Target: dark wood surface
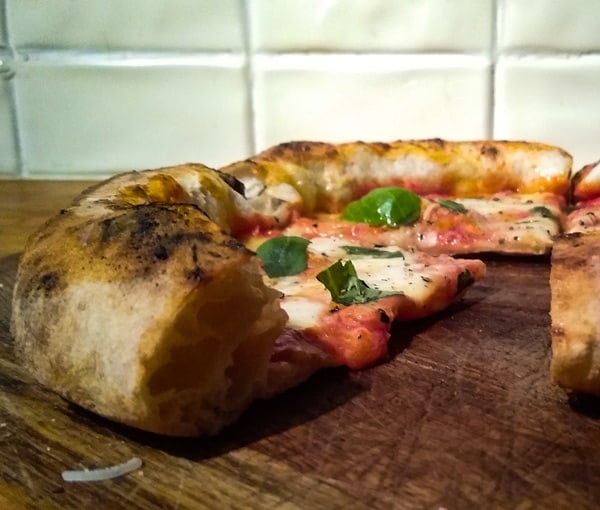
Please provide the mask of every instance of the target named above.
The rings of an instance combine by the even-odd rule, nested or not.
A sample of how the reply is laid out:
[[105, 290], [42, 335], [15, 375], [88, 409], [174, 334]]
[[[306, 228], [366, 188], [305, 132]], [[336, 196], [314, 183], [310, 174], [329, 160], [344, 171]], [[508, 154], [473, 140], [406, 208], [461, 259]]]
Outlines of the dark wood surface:
[[29, 235], [47, 220], [51, 216], [57, 213], [61, 208], [66, 207], [79, 192], [91, 185], [94, 181], [57, 181], [35, 180], [0, 180], [0, 256], [6, 255], [18, 252], [22, 249]]
[[[216, 438], [191, 440], [161, 438], [113, 424], [75, 407], [35, 383], [15, 364], [8, 327], [11, 289], [19, 255], [0, 257], [0, 508], [249, 509], [339, 509], [596, 508], [600, 502], [600, 405], [592, 399], [569, 398], [549, 381], [548, 368], [550, 354], [548, 260], [489, 260], [487, 278], [476, 286], [461, 303], [430, 320], [395, 326], [389, 361], [356, 374], [340, 369], [323, 371], [307, 383], [278, 398], [252, 406], [240, 421]], [[115, 480], [93, 483], [69, 483], [61, 481], [62, 470], [118, 464], [136, 455], [143, 459], [143, 469]]]

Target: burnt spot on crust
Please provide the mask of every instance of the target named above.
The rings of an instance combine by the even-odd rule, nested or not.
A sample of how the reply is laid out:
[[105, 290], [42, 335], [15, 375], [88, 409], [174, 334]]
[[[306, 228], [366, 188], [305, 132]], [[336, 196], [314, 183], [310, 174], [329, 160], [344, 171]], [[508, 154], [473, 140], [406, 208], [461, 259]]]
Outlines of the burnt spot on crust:
[[318, 147], [322, 147], [330, 145], [324, 142], [300, 141], [292, 141], [283, 143], [273, 148], [273, 151], [283, 153], [288, 152], [304, 153], [309, 152], [313, 150]]
[[244, 183], [232, 175], [226, 173], [216, 169], [216, 171], [219, 177], [231, 188], [236, 192], [245, 197], [245, 188]]
[[192, 256], [192, 260], [194, 268], [186, 272], [186, 279], [193, 281], [195, 283], [202, 281], [204, 276], [204, 272], [203, 271], [198, 264], [198, 253], [196, 244], [192, 244], [191, 248]]
[[443, 149], [446, 145], [446, 141], [440, 138], [432, 138], [427, 140], [430, 144], [438, 146], [438, 148]]
[[305, 161], [310, 161], [315, 158], [334, 157], [338, 154], [338, 147], [332, 144], [324, 142], [302, 141], [293, 141], [280, 144], [269, 149], [262, 153], [261, 158], [273, 161], [282, 160], [280, 159], [292, 161], [300, 164]]
[[98, 223], [94, 235], [86, 237], [85, 245], [80, 246], [87, 254], [100, 263], [113, 274], [127, 273], [132, 277], [149, 278], [154, 272], [177, 271], [185, 280], [196, 282], [205, 281], [219, 264], [228, 263], [228, 259], [237, 254], [249, 253], [243, 244], [221, 231], [195, 204], [167, 204], [153, 203], [136, 205], [121, 211]]
[[245, 250], [246, 248], [243, 244], [234, 238], [227, 238], [223, 244], [226, 247], [237, 251], [241, 250]]
[[385, 153], [391, 149], [391, 145], [389, 143], [381, 142], [375, 142], [371, 144], [371, 148], [372, 147], [381, 153]]
[[154, 249], [153, 253], [154, 257], [158, 260], [167, 260], [169, 256], [169, 253], [165, 246], [161, 244], [158, 244]]
[[496, 159], [498, 156], [499, 152], [497, 148], [497, 147], [490, 145], [483, 145], [480, 150], [481, 155], [488, 158], [492, 159]]
[[46, 292], [50, 292], [56, 288], [59, 282], [59, 274], [56, 272], [45, 272], [40, 275], [38, 289], [42, 290]]
[[380, 317], [380, 322], [384, 324], [389, 324], [391, 321], [390, 317], [387, 314], [384, 309], [379, 308], [378, 310]]
[[[124, 281], [162, 279], [173, 281], [185, 281], [191, 284], [208, 281], [224, 267], [248, 261], [252, 254], [244, 245], [224, 232], [195, 204], [165, 204], [154, 203], [131, 206], [126, 209], [108, 212], [101, 220], [92, 216], [70, 214], [59, 216], [64, 223], [58, 223], [46, 231], [50, 237], [39, 243], [34, 243], [21, 267], [28, 267], [28, 276], [20, 281], [25, 294], [37, 293], [53, 295], [67, 286], [83, 281], [117, 282]], [[47, 246], [52, 246], [52, 256], [48, 256]]]
[[556, 239], [565, 241], [570, 243], [573, 248], [576, 248], [584, 245], [584, 240], [583, 238], [585, 234], [582, 232], [571, 232], [569, 233], [563, 233], [559, 235]]
[[155, 227], [156, 229], [157, 224], [156, 220], [146, 214], [145, 210], [138, 215], [137, 222], [137, 228], [135, 232], [134, 230], [134, 235], [140, 236], [144, 236], [151, 232]]
[[202, 281], [204, 278], [204, 272], [198, 265], [191, 270], [187, 272], [186, 277], [189, 280], [193, 281], [194, 283], [198, 283]]

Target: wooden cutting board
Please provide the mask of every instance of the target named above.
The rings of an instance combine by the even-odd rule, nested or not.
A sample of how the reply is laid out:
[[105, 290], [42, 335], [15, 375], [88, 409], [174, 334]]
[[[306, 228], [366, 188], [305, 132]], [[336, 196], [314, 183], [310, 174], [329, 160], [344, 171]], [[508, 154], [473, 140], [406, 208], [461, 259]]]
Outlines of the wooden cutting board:
[[[487, 279], [476, 285], [462, 302], [434, 319], [396, 326], [388, 362], [355, 374], [342, 369], [323, 371], [307, 383], [281, 397], [254, 405], [238, 423], [214, 439], [181, 440], [162, 438], [116, 425], [79, 409], [36, 384], [15, 364], [9, 332], [10, 298], [18, 256], [0, 257], [0, 508], [74, 508], [179, 509], [183, 508], [272, 509], [331, 509], [596, 508], [600, 501], [600, 405], [595, 399], [569, 398], [549, 381], [548, 368], [550, 354], [548, 260], [515, 259], [489, 261]], [[120, 464], [136, 455], [144, 461], [143, 469], [111, 481], [91, 483], [68, 483], [61, 480], [62, 470]]]

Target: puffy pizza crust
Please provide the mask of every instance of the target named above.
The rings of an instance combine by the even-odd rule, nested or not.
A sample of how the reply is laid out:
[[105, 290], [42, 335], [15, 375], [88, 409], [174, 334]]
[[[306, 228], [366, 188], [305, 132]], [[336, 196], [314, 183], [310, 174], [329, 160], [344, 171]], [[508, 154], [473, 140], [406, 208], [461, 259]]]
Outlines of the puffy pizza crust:
[[20, 262], [14, 293], [11, 326], [17, 354], [37, 380], [79, 405], [114, 420], [157, 433], [179, 436], [213, 434], [234, 420], [257, 398], [272, 396], [305, 379], [321, 367], [337, 364], [328, 354], [286, 329], [287, 316], [280, 306], [280, 293], [265, 286], [255, 255], [237, 241], [253, 230], [282, 229], [300, 214], [337, 211], [349, 201], [378, 186], [400, 185], [421, 193], [443, 193], [462, 197], [485, 196], [499, 191], [564, 193], [568, 186], [571, 156], [556, 147], [515, 142], [450, 142], [429, 140], [408, 142], [332, 144], [298, 142], [277, 146], [251, 159], [228, 166], [220, 172], [196, 164], [118, 175], [89, 189], [31, 238]]
[[[107, 194], [95, 187], [50, 222], [30, 239], [20, 262], [13, 299], [12, 331], [18, 356], [37, 380], [74, 402], [105, 417], [153, 432], [178, 436], [213, 434], [236, 419], [254, 399], [286, 389], [291, 380], [278, 380], [279, 388], [268, 387], [269, 363], [274, 343], [288, 319], [279, 306], [279, 293], [265, 286], [254, 254], [224, 232], [197, 205], [184, 203], [155, 203], [145, 199], [134, 205], [106, 200]], [[191, 167], [188, 177], [205, 170]], [[147, 175], [135, 181], [145, 183]], [[160, 184], [154, 191], [166, 191]]]
[[552, 264], [550, 281], [551, 291], [552, 347], [551, 373], [554, 381], [566, 389], [595, 394], [600, 394], [600, 315], [598, 311], [598, 297], [600, 293], [600, 232], [586, 234], [576, 233], [564, 235], [555, 242], [551, 259]]
[[253, 157], [224, 167], [223, 171], [236, 177], [245, 184], [249, 201], [257, 210], [271, 213], [281, 223], [287, 221], [294, 211], [306, 216], [318, 212], [337, 213], [349, 202], [375, 188], [383, 186], [401, 186], [421, 195], [437, 194], [458, 197], [482, 197], [501, 192], [510, 192], [523, 194], [546, 192], [562, 195], [568, 191], [573, 157], [561, 148], [540, 143], [490, 140], [478, 141], [449, 141], [438, 139], [424, 140], [401, 140], [388, 143], [357, 142], [336, 144], [308, 141], [289, 142], [272, 147]]

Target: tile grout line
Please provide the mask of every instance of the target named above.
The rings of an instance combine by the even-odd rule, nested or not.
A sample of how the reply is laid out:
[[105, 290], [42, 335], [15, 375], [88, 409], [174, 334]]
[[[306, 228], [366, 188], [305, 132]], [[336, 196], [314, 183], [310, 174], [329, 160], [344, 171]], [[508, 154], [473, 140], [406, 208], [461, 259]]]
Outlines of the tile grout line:
[[245, 70], [246, 105], [246, 116], [247, 136], [250, 152], [249, 156], [253, 155], [257, 153], [256, 116], [255, 70], [254, 54], [252, 44], [252, 33], [250, 8], [249, 4], [251, 0], [237, 0], [240, 2], [243, 15], [243, 39], [246, 63]]
[[[160, 52], [126, 51], [103, 52], [71, 50], [42, 50], [31, 48], [21, 48], [17, 51], [13, 47], [9, 48], [15, 61], [20, 60], [23, 65], [38, 64], [44, 65], [67, 66], [73, 65], [94, 66], [138, 67], [163, 65], [167, 66], [172, 65], [192, 66], [197, 65], [212, 65], [223, 67], [233, 65], [241, 58], [245, 59], [252, 79], [253, 77], [255, 58], [278, 59], [296, 59], [299, 63], [303, 59], [309, 60], [344, 58], [367, 59], [371, 58], [424, 59], [447, 59], [450, 63], [462, 58], [480, 59], [485, 58], [480, 51], [428, 52], [430, 51], [360, 52], [328, 51], [324, 52], [286, 52], [252, 51], [249, 33], [244, 33], [244, 49], [240, 52], [211, 51], [199, 52], [178, 52], [164, 51]], [[515, 58], [557, 59], [580, 58], [600, 58], [600, 51], [583, 52], [579, 51], [543, 51], [513, 49], [502, 52], [503, 56]], [[493, 19], [491, 48], [486, 57], [491, 58], [493, 63], [497, 62], [499, 51], [497, 47], [497, 20]]]
[[492, 0], [492, 13], [491, 36], [491, 56], [490, 77], [488, 107], [488, 119], [487, 132], [489, 139], [494, 139], [496, 135], [495, 131], [496, 111], [496, 75], [498, 59], [498, 47], [499, 25], [501, 17], [499, 11], [503, 8], [501, 4], [503, 0]]
[[14, 79], [16, 73], [15, 69], [16, 53], [11, 42], [10, 30], [7, 18], [7, 0], [2, 0], [0, 6], [1, 11], [0, 18], [2, 21], [2, 29], [6, 37], [7, 46], [10, 56], [10, 68], [7, 74], [2, 78], [7, 82], [9, 98], [9, 110], [11, 130], [12, 134], [15, 153], [15, 163], [17, 176], [23, 178], [28, 176], [24, 168], [22, 151], [21, 134], [16, 97], [16, 89]]

